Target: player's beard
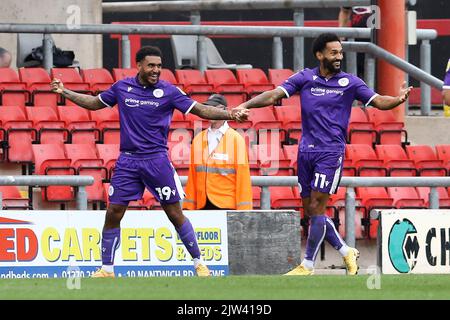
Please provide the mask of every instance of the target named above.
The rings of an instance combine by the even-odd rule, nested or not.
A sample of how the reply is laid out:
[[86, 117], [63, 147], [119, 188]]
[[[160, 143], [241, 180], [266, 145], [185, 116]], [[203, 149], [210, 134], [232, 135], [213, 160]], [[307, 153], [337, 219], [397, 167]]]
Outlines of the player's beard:
[[[324, 68], [328, 70], [329, 72], [333, 73], [337, 73], [341, 71], [342, 61], [343, 60], [337, 60], [337, 59], [332, 61], [327, 59], [328, 58], [324, 58], [323, 60], [323, 64]], [[339, 67], [337, 67], [333, 64], [336, 62], [340, 62], [340, 63]]]

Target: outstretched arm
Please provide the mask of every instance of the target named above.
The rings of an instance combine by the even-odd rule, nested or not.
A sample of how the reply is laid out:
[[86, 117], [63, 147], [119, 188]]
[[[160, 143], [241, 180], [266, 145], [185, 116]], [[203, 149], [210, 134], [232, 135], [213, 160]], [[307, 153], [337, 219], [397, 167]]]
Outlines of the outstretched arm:
[[204, 119], [215, 120], [234, 120], [240, 122], [247, 120], [248, 116], [248, 110], [244, 110], [236, 108], [229, 110], [219, 108], [207, 105], [202, 104], [197, 102], [191, 110], [191, 113], [196, 115]]
[[90, 110], [96, 110], [101, 109], [107, 107], [100, 100], [97, 96], [93, 96], [79, 93], [66, 89], [63, 84], [60, 80], [55, 78], [51, 83], [51, 88], [53, 92], [60, 94], [71, 101], [84, 108]]
[[407, 100], [409, 95], [412, 88], [413, 87], [406, 87], [406, 83], [405, 81], [400, 89], [399, 94], [399, 95], [395, 97], [386, 95], [384, 96], [379, 95], [374, 98], [370, 104], [376, 108], [380, 109], [381, 110], [388, 110], [392, 109], [396, 107]]
[[274, 104], [279, 100], [285, 97], [287, 97], [285, 93], [282, 89], [278, 88], [277, 88], [272, 90], [264, 92], [251, 99], [250, 100], [239, 105], [237, 108], [242, 109], [258, 108], [263, 107]]

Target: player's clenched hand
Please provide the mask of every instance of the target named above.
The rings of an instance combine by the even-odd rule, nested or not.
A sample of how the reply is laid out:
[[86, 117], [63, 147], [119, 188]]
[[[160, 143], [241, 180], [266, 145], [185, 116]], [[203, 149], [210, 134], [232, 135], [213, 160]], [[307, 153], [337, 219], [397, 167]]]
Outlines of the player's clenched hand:
[[405, 102], [407, 100], [409, 95], [412, 88], [412, 86], [408, 87], [406, 87], [406, 82], [407, 81], [403, 82], [402, 87], [400, 89], [399, 94], [399, 98], [401, 102]]
[[53, 92], [61, 94], [63, 92], [64, 88], [63, 84], [59, 79], [55, 78], [51, 81], [51, 89]]
[[236, 107], [231, 110], [231, 115], [233, 119], [234, 120], [240, 122], [246, 121], [247, 120], [249, 115], [249, 111], [248, 109]]

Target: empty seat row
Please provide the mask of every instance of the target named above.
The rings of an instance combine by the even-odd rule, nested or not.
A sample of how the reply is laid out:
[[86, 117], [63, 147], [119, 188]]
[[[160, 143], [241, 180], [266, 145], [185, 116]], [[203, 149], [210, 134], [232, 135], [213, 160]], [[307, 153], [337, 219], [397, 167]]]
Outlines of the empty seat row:
[[58, 106], [57, 111], [49, 107], [14, 107], [2, 106], [0, 109], [0, 132], [3, 150], [3, 160], [6, 159], [11, 162], [28, 162], [32, 161], [31, 144], [36, 143], [89, 143], [93, 144], [97, 142], [104, 143], [119, 143], [120, 139], [118, 110], [115, 108], [106, 108], [95, 111], [91, 111], [75, 106]]
[[369, 145], [361, 144], [350, 144], [346, 146], [346, 159], [344, 163], [344, 169], [347, 175], [370, 176], [446, 176], [450, 167], [450, 145], [436, 145], [436, 151], [430, 146], [426, 145], [406, 146], [404, 150], [400, 145], [376, 145], [374, 150]]

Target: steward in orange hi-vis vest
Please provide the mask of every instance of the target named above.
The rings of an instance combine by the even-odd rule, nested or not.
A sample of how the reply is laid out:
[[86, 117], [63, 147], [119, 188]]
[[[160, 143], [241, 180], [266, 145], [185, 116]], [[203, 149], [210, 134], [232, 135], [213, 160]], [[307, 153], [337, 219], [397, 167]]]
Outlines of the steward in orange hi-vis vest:
[[208, 148], [207, 130], [203, 131], [194, 138], [191, 148], [191, 160], [185, 198], [183, 201], [183, 208], [191, 210], [199, 209], [203, 209], [206, 203], [207, 196], [211, 203], [220, 208], [243, 210], [252, 210], [252, 192], [249, 165], [245, 141], [243, 137], [232, 128], [228, 128], [217, 146], [213, 152], [209, 155]]
[[[245, 140], [240, 134], [230, 127], [225, 121], [222, 126], [215, 131], [211, 131], [211, 128], [203, 131], [194, 138], [191, 147], [190, 167], [186, 189], [186, 196], [183, 202], [183, 208], [189, 210], [204, 209], [208, 201], [215, 207], [224, 209], [247, 210], [252, 210], [252, 191], [249, 166]], [[212, 136], [208, 140], [208, 135], [212, 132]]]

